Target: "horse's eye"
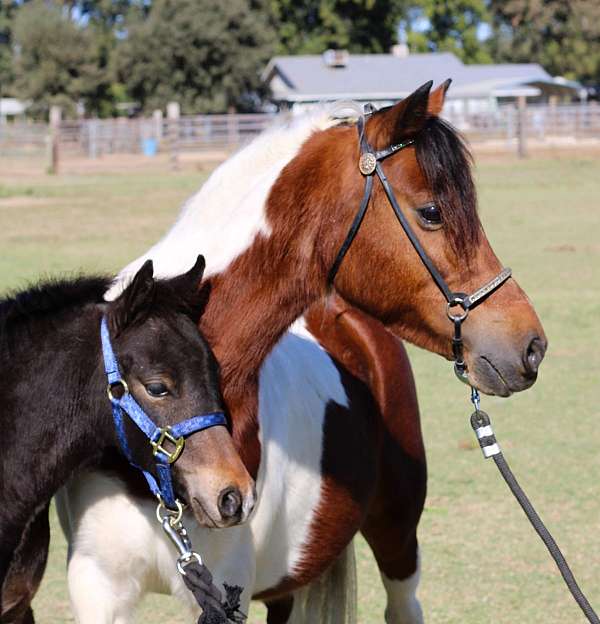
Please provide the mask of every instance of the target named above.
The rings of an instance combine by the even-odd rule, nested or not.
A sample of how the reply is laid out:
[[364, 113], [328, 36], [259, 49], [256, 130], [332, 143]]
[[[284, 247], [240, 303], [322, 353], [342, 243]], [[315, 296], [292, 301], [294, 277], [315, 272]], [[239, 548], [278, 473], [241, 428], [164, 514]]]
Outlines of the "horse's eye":
[[147, 392], [151, 397], [158, 398], [167, 396], [169, 394], [169, 390], [165, 384], [158, 382], [154, 382], [146, 385], [145, 384], [145, 388]]
[[423, 224], [427, 227], [439, 227], [442, 223], [442, 217], [441, 212], [434, 203], [417, 209], [416, 210]]

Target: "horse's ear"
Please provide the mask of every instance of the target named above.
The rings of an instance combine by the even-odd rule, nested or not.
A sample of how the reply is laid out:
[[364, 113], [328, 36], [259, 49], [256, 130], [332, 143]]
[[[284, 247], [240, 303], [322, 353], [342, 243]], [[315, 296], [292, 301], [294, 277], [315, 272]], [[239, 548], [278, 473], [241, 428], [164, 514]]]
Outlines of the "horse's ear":
[[377, 145], [382, 148], [414, 136], [421, 130], [427, 121], [428, 113], [428, 103], [431, 87], [434, 81], [428, 81], [399, 103], [380, 113], [378, 121]]
[[447, 91], [452, 81], [451, 79], [448, 79], [430, 93], [428, 101], [427, 112], [430, 116], [438, 116], [442, 111]]
[[151, 305], [154, 295], [155, 282], [153, 276], [153, 265], [152, 260], [147, 260], [138, 271], [131, 282], [118, 298], [114, 302], [111, 307], [110, 316], [110, 324], [112, 330], [116, 336], [141, 315]]

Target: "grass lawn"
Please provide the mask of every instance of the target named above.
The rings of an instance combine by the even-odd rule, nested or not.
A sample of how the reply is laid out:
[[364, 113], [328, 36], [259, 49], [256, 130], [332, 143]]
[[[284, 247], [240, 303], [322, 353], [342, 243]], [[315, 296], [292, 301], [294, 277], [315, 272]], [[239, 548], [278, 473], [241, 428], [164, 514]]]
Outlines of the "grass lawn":
[[[507, 401], [484, 397], [483, 406], [491, 415], [508, 460], [565, 553], [590, 600], [600, 609], [600, 589], [597, 570], [600, 559], [600, 348], [600, 159], [591, 157], [534, 159], [522, 162], [507, 159], [485, 160], [477, 168], [482, 220], [493, 245], [535, 304], [551, 344], [536, 387]], [[569, 597], [550, 559], [491, 463], [484, 461], [472, 442], [467, 389], [455, 381], [449, 363], [423, 351], [410, 349], [419, 391], [430, 474], [428, 499], [420, 529], [423, 560], [422, 582], [419, 593], [428, 623], [577, 623], [585, 620]], [[154, 242], [175, 218], [181, 201], [200, 185], [206, 175], [200, 172], [160, 173], [141, 170], [111, 174], [94, 173], [53, 177], [4, 173], [0, 160], [0, 284], [1, 290], [24, 286], [39, 275], [81, 271], [115, 271]], [[55, 523], [49, 567], [34, 606], [40, 624], [71, 622], [65, 584], [65, 542]], [[358, 539], [359, 581], [359, 623], [383, 622], [384, 596], [375, 566], [363, 541]], [[144, 604], [137, 621], [175, 623], [187, 621], [173, 601], [154, 596]], [[249, 622], [260, 622], [263, 611], [258, 607], [252, 611]]]

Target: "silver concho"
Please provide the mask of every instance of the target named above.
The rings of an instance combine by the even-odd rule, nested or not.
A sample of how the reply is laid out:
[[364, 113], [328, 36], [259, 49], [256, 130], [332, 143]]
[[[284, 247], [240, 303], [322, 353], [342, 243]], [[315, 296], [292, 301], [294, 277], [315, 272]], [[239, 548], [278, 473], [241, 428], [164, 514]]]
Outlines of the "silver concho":
[[376, 167], [377, 161], [374, 155], [370, 152], [366, 152], [361, 155], [359, 162], [359, 168], [360, 172], [364, 175], [370, 175], [374, 172]]

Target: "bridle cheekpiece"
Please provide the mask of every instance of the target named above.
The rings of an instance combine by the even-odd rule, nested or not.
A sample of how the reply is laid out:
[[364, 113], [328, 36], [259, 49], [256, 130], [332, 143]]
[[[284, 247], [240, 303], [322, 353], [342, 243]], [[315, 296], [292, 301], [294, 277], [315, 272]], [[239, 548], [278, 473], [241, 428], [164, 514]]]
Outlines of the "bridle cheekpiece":
[[[328, 274], [328, 283], [331, 287], [344, 258], [358, 232], [367, 210], [371, 197], [375, 175], [379, 178], [388, 200], [406, 235], [447, 302], [447, 316], [454, 326], [452, 345], [455, 373], [460, 380], [470, 385], [463, 353], [462, 325], [471, 310], [504, 284], [512, 275], [511, 268], [503, 268], [499, 274], [470, 295], [452, 291], [437, 268], [427, 254], [402, 211], [380, 162], [414, 143], [414, 138], [378, 151], [373, 149], [367, 139], [365, 131], [365, 117], [358, 118], [357, 126], [360, 148], [359, 171], [365, 178], [364, 193], [357, 213]], [[365, 116], [372, 114], [376, 110], [368, 103], [365, 107]], [[457, 313], [452, 310], [458, 306], [463, 310]]]

